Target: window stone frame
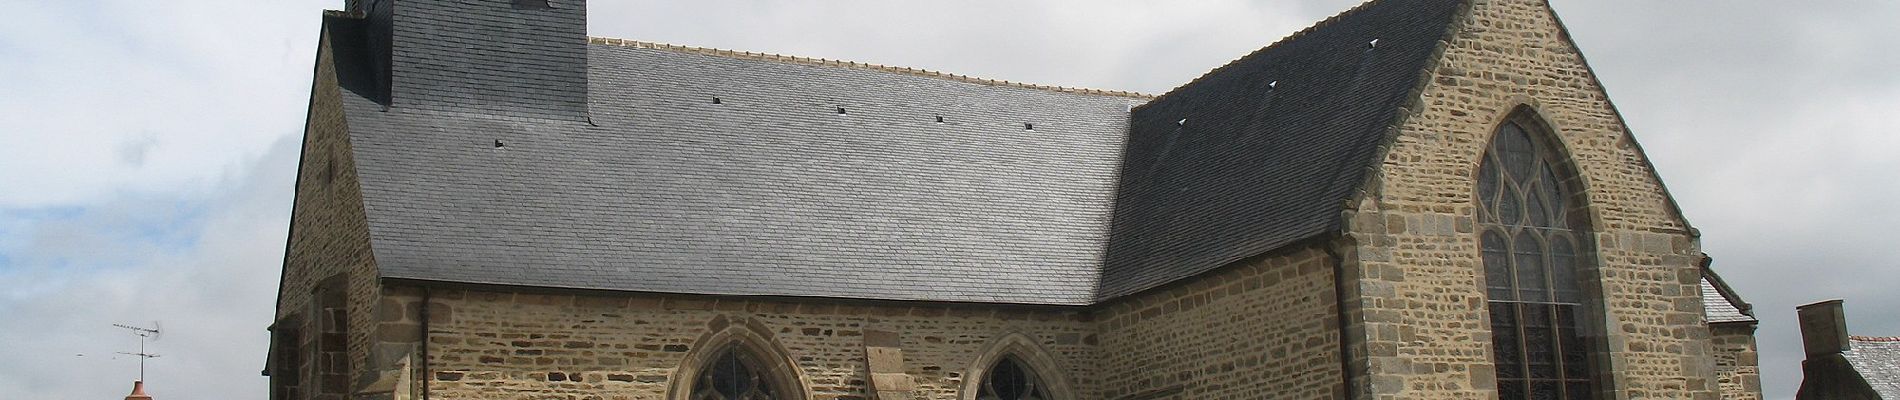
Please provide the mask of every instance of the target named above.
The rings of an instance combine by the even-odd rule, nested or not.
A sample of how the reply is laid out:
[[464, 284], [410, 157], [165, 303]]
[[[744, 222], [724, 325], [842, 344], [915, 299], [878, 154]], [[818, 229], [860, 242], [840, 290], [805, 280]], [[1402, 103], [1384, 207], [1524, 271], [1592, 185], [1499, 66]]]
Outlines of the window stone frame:
[[[1579, 258], [1575, 273], [1581, 300], [1577, 330], [1591, 347], [1589, 358], [1593, 399], [1616, 399], [1623, 384], [1616, 373], [1623, 361], [1617, 350], [1624, 339], [1611, 330], [1604, 279], [1604, 262], [1600, 255], [1599, 236], [1603, 225], [1597, 207], [1590, 198], [1592, 184], [1571, 150], [1562, 139], [1565, 129], [1555, 122], [1540, 103], [1525, 96], [1512, 96], [1516, 106], [1494, 117], [1484, 132], [1467, 170], [1471, 185], [1469, 205], [1472, 213], [1466, 216], [1474, 228], [1469, 238], [1473, 242], [1472, 251], [1478, 261], [1483, 259], [1482, 236], [1485, 232], [1479, 214], [1483, 208], [1480, 197], [1480, 179], [1491, 148], [1506, 123], [1518, 123], [1562, 184], [1559, 189], [1566, 201], [1566, 221], [1574, 228], [1577, 245], [1575, 256]], [[1481, 260], [1474, 266], [1476, 289], [1482, 296], [1487, 310], [1490, 304], [1485, 268]], [[1484, 327], [1487, 359], [1495, 362], [1497, 355], [1491, 354], [1492, 324], [1487, 311], [1479, 313]], [[1494, 371], [1488, 378], [1492, 388], [1496, 387], [1496, 375]]]
[[793, 357], [775, 341], [773, 331], [754, 319], [744, 317], [732, 318], [720, 314], [708, 322], [710, 330], [696, 340], [671, 377], [666, 399], [675, 400], [690, 400], [695, 385], [707, 367], [728, 349], [741, 351], [763, 364], [756, 373], [780, 395], [790, 399], [809, 399], [812, 393], [807, 379]]
[[958, 396], [962, 400], [977, 400], [981, 385], [987, 378], [991, 368], [1005, 358], [1013, 359], [1033, 376], [1052, 400], [1073, 400], [1078, 398], [1067, 377], [1067, 371], [1052, 354], [1042, 347], [1036, 339], [1022, 332], [1009, 332], [992, 339], [964, 370]]

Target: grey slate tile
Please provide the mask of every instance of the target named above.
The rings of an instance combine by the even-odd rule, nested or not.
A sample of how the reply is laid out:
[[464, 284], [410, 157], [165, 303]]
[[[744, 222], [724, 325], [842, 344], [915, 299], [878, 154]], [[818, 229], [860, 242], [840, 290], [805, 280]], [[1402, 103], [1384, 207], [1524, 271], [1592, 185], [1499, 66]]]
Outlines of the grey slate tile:
[[1706, 277], [1700, 281], [1701, 295], [1705, 305], [1705, 320], [1710, 323], [1743, 322], [1757, 322], [1756, 318], [1744, 312], [1741, 306], [1730, 301], [1710, 279]]
[[[1132, 294], [1337, 229], [1341, 201], [1355, 188], [1461, 2], [1426, 0], [1378, 0], [1234, 62], [1147, 104], [1132, 98], [980, 84], [872, 70], [743, 59], [611, 45], [588, 45], [583, 55], [536, 45], [523, 30], [485, 31], [456, 28], [451, 19], [497, 20], [484, 10], [398, 16], [389, 48], [378, 48], [374, 30], [356, 34], [360, 47], [338, 45], [348, 118], [376, 259], [386, 278], [652, 292], [1079, 305]], [[362, 68], [388, 53], [423, 62], [394, 65], [387, 112], [376, 68]], [[519, 57], [528, 61], [511, 67], [483, 68], [479, 57]], [[476, 41], [506, 44], [496, 51], [466, 51]], [[584, 103], [563, 103], [578, 91]], [[583, 41], [585, 32], [558, 31]]]

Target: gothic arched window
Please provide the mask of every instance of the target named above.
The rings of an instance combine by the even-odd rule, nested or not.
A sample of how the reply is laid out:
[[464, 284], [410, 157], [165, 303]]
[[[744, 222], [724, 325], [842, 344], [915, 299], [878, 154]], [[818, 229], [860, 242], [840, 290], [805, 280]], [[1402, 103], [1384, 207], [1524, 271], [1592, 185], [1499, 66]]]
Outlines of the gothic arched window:
[[1046, 388], [1032, 370], [1013, 357], [1006, 357], [1000, 359], [987, 370], [978, 389], [977, 400], [1051, 400]]
[[1568, 182], [1561, 180], [1554, 154], [1532, 132], [1543, 125], [1523, 114], [1500, 125], [1482, 162], [1478, 182], [1480, 238], [1493, 340], [1500, 400], [1529, 399], [1590, 400], [1593, 390], [1590, 346], [1578, 328], [1585, 312], [1578, 272], [1586, 262], [1587, 225], [1579, 215], [1573, 215]]
[[739, 346], [733, 345], [721, 350], [712, 360], [704, 365], [697, 375], [689, 400], [775, 400], [790, 399], [777, 392], [777, 387], [759, 359]]

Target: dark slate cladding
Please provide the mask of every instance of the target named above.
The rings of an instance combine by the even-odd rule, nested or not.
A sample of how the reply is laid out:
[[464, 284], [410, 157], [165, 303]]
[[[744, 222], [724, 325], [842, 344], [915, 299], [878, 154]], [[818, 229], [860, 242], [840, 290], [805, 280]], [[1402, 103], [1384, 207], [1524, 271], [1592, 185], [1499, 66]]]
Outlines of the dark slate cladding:
[[397, 106], [385, 112], [369, 99], [346, 95], [346, 109], [376, 260], [384, 277], [433, 281], [652, 292], [1070, 305], [1091, 303], [1107, 229], [1128, 109], [1141, 99], [978, 84], [881, 71], [712, 56], [665, 50], [591, 45], [592, 123]]
[[586, 14], [584, 0], [548, 0], [552, 8], [519, 6], [516, 0], [376, 0], [369, 15], [373, 21], [382, 17], [375, 8], [393, 6], [391, 20], [390, 74], [393, 106], [516, 116], [584, 120], [588, 108]]
[[1344, 203], [1376, 164], [1375, 153], [1408, 101], [1463, 2], [1438, 0], [1385, 0], [1368, 3], [1276, 44], [1235, 61], [1134, 110], [1098, 300], [1108, 299], [1145, 290], [1337, 230]]
[[361, 97], [381, 103], [386, 93], [378, 78], [375, 50], [371, 37], [372, 25], [365, 17], [336, 14], [328, 14], [324, 17], [325, 31], [330, 37], [333, 64], [337, 71], [338, 84], [341, 88]]

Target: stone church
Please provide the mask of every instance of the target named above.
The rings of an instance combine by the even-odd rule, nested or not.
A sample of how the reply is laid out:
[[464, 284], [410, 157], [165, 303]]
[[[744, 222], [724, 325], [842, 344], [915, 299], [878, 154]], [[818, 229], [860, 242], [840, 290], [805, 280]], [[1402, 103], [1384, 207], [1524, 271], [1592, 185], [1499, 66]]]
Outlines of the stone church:
[[1375, 0], [1338, 14], [1160, 95], [1018, 83], [882, 65], [587, 37], [585, 0], [354, 0], [324, 15], [266, 374], [273, 399], [1417, 399], [1760, 399], [1751, 311], [1712, 271], [1698, 239], [1563, 26], [1544, 0]]

